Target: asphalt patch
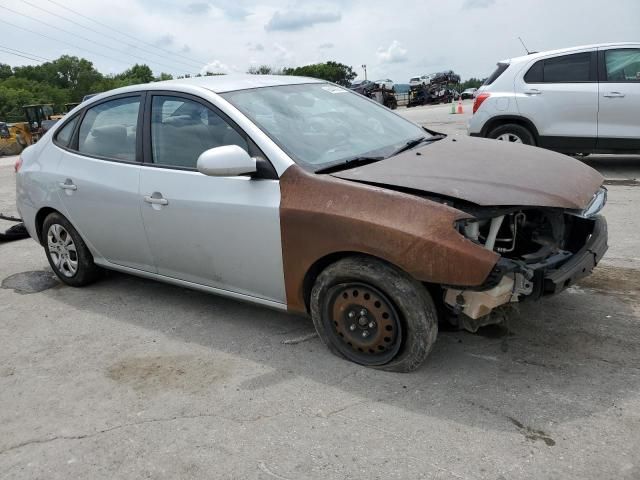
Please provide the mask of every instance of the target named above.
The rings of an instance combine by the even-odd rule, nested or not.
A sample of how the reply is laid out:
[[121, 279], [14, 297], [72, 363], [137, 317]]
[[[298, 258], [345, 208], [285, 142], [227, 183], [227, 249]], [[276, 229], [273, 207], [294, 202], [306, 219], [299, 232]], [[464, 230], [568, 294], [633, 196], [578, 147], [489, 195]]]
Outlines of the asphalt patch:
[[15, 293], [24, 294], [29, 294], [38, 293], [43, 291], [60, 285], [60, 282], [53, 272], [49, 271], [28, 271], [14, 274], [7, 277], [2, 281], [1, 288], [8, 289], [13, 289]]

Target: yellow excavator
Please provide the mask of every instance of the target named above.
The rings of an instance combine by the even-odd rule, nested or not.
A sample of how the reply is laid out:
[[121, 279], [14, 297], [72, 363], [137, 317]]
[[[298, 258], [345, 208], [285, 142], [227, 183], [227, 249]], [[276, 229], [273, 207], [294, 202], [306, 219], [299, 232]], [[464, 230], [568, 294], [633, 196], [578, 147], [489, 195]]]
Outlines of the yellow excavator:
[[63, 117], [63, 115], [54, 115], [52, 104], [36, 104], [23, 106], [26, 122], [10, 123], [0, 122], [0, 155], [18, 155], [24, 148], [37, 142], [46, 131], [57, 121]]

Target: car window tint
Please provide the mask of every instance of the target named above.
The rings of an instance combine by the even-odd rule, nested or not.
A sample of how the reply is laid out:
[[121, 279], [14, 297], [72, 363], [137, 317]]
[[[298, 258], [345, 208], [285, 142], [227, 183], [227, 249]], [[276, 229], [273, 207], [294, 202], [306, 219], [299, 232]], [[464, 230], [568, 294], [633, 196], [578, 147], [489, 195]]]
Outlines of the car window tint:
[[545, 59], [543, 77], [545, 83], [590, 82], [591, 52], [575, 54], [567, 55]]
[[167, 96], [154, 96], [152, 103], [151, 132], [152, 152], [153, 162], [157, 164], [185, 168], [196, 168], [197, 160], [201, 153], [211, 148], [228, 145], [237, 145], [248, 151], [247, 141], [219, 115], [211, 109], [197, 102], [183, 98]]
[[136, 135], [138, 115], [140, 103], [139, 97], [128, 97], [105, 102], [88, 109], [82, 121], [79, 132], [78, 151], [86, 154], [126, 161], [136, 161]]
[[505, 72], [509, 65], [508, 63], [499, 63], [498, 62], [497, 67], [491, 75], [485, 80], [484, 85], [490, 85]]
[[60, 145], [64, 146], [68, 146], [73, 132], [78, 121], [79, 116], [75, 116], [74, 118], [69, 121], [60, 129], [56, 135], [56, 140]]
[[524, 81], [527, 83], [539, 83], [543, 82], [543, 72], [544, 60], [540, 60], [533, 65], [527, 72], [524, 77]]
[[619, 49], [617, 50], [609, 50], [605, 52], [606, 79], [610, 82], [640, 82], [640, 49]]

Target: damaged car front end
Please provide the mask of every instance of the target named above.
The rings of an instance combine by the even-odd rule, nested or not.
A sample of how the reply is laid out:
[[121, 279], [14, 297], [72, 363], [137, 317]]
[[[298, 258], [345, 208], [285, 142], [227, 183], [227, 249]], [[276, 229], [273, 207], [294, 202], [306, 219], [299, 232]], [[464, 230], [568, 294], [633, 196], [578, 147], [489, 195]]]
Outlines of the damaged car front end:
[[607, 190], [602, 186], [594, 195], [589, 205], [582, 211], [553, 208], [538, 208], [472, 209], [468, 211], [474, 217], [458, 221], [456, 227], [467, 239], [484, 248], [499, 254], [500, 258], [484, 284], [478, 287], [466, 288], [451, 286], [445, 288], [444, 302], [460, 317], [459, 325], [470, 331], [476, 331], [479, 327], [500, 321], [500, 315], [490, 315], [496, 308], [527, 300], [534, 300], [547, 295], [555, 294], [572, 285], [578, 280], [590, 274], [607, 250], [607, 224], [603, 216], [598, 215], [606, 203]]

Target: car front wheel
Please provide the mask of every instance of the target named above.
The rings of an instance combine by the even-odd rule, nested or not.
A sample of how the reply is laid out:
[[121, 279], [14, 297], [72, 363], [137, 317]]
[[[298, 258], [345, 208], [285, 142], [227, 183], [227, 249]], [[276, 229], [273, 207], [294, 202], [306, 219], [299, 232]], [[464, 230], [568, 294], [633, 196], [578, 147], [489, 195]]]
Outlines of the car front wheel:
[[65, 283], [71, 286], [80, 287], [93, 282], [98, 278], [100, 271], [99, 267], [95, 265], [91, 253], [77, 231], [65, 217], [55, 212], [48, 215], [44, 220], [42, 230], [44, 238], [44, 245], [48, 261], [55, 274]]
[[535, 140], [531, 132], [526, 128], [517, 124], [505, 124], [497, 127], [490, 132], [488, 136], [489, 138], [512, 143], [519, 143], [529, 145], [535, 145]]
[[413, 371], [421, 365], [431, 350], [437, 335], [437, 311], [432, 299], [424, 286], [403, 272], [384, 262], [365, 256], [356, 256], [343, 259], [327, 267], [318, 277], [312, 289], [310, 302], [311, 314], [316, 329], [321, 339], [333, 353], [359, 364], [388, 371], [405, 372]]

